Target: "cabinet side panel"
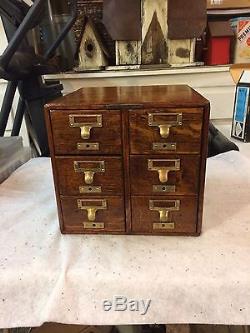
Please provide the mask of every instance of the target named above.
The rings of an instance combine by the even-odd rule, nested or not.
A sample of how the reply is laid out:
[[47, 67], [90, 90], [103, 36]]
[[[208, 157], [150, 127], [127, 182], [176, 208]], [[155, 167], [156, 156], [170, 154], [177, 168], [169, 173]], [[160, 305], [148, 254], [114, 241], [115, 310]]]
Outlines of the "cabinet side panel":
[[61, 203], [59, 194], [58, 177], [56, 169], [55, 153], [53, 136], [52, 132], [51, 119], [50, 114], [50, 110], [49, 108], [45, 108], [45, 120], [47, 131], [49, 146], [50, 153], [52, 166], [53, 175], [54, 185], [55, 190], [57, 207], [59, 220], [60, 228], [61, 232], [64, 233], [63, 223], [63, 219]]
[[203, 211], [204, 195], [205, 183], [206, 171], [206, 167], [208, 148], [208, 137], [209, 125], [210, 109], [210, 105], [207, 105], [204, 109], [203, 123], [202, 134], [201, 156], [200, 175], [199, 197], [198, 210], [198, 218], [197, 231], [197, 235], [200, 235], [202, 226]]

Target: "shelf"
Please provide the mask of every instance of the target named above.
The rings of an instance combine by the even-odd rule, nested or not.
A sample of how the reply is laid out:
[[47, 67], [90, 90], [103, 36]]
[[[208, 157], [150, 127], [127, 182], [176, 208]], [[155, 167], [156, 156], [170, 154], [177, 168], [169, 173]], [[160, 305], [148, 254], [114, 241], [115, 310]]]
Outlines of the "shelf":
[[192, 67], [180, 68], [158, 69], [147, 69], [125, 70], [110, 71], [80, 72], [82, 73], [76, 72], [62, 73], [50, 75], [45, 76], [46, 79], [76, 79], [99, 78], [122, 77], [144, 76], [169, 75], [197, 74], [229, 72], [229, 65], [224, 66], [206, 66]]
[[207, 0], [207, 9], [227, 9], [244, 8], [250, 8], [250, 0]]
[[207, 10], [207, 14], [210, 15], [222, 16], [243, 15], [250, 15], [250, 8], [242, 8], [240, 9], [211, 9]]
[[80, 88], [85, 87], [131, 86], [160, 85], [188, 85], [192, 87], [204, 96], [211, 101], [211, 118], [216, 119], [231, 118], [233, 111], [235, 84], [230, 74], [229, 66], [212, 66], [208, 67], [204, 66], [197, 67], [158, 69], [152, 69], [148, 70], [142, 69], [115, 71], [105, 71], [81, 73], [63, 73], [55, 75], [49, 75], [44, 78], [51, 79], [56, 79], [61, 81], [64, 87], [64, 94], [70, 93]]

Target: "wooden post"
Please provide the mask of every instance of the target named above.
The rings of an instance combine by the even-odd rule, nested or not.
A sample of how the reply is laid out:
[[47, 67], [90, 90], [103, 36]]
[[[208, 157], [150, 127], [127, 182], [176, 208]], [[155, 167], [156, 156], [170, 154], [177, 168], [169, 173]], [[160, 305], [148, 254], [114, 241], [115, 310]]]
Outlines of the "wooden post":
[[168, 60], [170, 65], [180, 65], [189, 64], [194, 62], [195, 50], [195, 39], [184, 39], [182, 40], [168, 40]]
[[132, 65], [141, 64], [141, 41], [116, 41], [116, 65]]
[[167, 19], [168, 4], [168, 0], [142, 0], [142, 64], [163, 64], [168, 62], [167, 39], [168, 32]]

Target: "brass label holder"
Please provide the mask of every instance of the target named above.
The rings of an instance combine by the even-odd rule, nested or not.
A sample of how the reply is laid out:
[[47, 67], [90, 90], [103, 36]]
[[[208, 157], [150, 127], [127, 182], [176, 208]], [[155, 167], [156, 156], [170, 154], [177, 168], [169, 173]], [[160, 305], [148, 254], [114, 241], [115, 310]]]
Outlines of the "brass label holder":
[[152, 146], [152, 149], [155, 151], [176, 151], [177, 149], [177, 144], [175, 143], [166, 143], [154, 142]]
[[99, 143], [77, 143], [77, 150], [88, 151], [98, 151], [100, 150], [100, 146]]
[[[69, 123], [70, 127], [76, 128], [80, 128], [81, 133], [81, 137], [83, 140], [87, 140], [90, 139], [91, 131], [94, 128], [99, 128], [103, 126], [102, 123], [102, 115], [95, 114], [91, 115], [87, 114], [82, 114], [78, 115], [69, 115]], [[95, 116], [96, 120], [97, 121], [93, 122], [89, 121], [83, 122], [76, 121], [76, 118], [83, 118], [87, 119], [90, 118], [94, 118]]]
[[[105, 171], [105, 162], [103, 161], [74, 161], [74, 169], [76, 173], [84, 173], [84, 180], [85, 184], [89, 185], [93, 184], [94, 179], [94, 175], [97, 173], [104, 173]], [[86, 166], [91, 163], [92, 164], [96, 164], [96, 167], [91, 167], [93, 168]]]
[[[148, 125], [151, 127], [158, 127], [160, 132], [160, 136], [165, 139], [169, 137], [170, 133], [170, 129], [173, 127], [182, 126], [182, 113], [150, 113], [148, 116]], [[156, 121], [155, 118], [156, 116], [163, 117], [167, 118], [165, 119], [167, 120], [162, 120]], [[171, 120], [168, 118], [176, 118], [175, 120]]]
[[79, 190], [80, 194], [91, 194], [102, 193], [102, 187], [100, 186], [79, 186]]
[[156, 230], [174, 230], [175, 228], [175, 223], [169, 222], [167, 223], [153, 223], [153, 229]]
[[100, 223], [84, 222], [83, 225], [84, 229], [104, 229], [105, 227], [104, 223]]
[[153, 185], [153, 192], [156, 193], [175, 193], [176, 191], [176, 186], [174, 185]]
[[[178, 159], [165, 159], [159, 160], [161, 159], [154, 160], [150, 160], [152, 159], [148, 160], [148, 170], [151, 171], [157, 171], [159, 175], [159, 181], [162, 183], [166, 183], [168, 182], [169, 172], [174, 171], [179, 171], [180, 169], [180, 160]], [[157, 163], [167, 163], [172, 164], [174, 165], [164, 166], [156, 166]]]
[[99, 210], [107, 210], [107, 202], [106, 200], [92, 199], [78, 199], [77, 202], [78, 209], [87, 211], [87, 214], [88, 222], [95, 222], [96, 218], [96, 215]]
[[159, 217], [160, 221], [158, 223], [154, 223], [153, 225], [153, 229], [173, 229], [175, 228], [175, 224], [170, 218], [170, 212], [177, 211], [181, 210], [180, 209], [180, 200], [149, 200], [149, 210], [152, 211], [156, 211], [159, 213]]

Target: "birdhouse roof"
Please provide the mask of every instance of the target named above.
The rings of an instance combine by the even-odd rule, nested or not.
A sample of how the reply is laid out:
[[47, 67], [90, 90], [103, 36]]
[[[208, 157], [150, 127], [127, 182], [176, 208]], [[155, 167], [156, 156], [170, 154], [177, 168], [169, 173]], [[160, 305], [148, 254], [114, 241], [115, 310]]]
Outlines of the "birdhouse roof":
[[207, 4], [206, 0], [169, 0], [168, 3], [168, 38], [173, 40], [184, 39], [190, 39], [200, 37], [204, 31], [206, 27], [207, 21]]
[[[142, 9], [145, 1], [145, 7], [149, 3], [144, 0], [103, 0], [103, 22], [110, 35], [113, 40], [128, 41], [142, 40], [142, 30], [141, 21], [143, 13]], [[168, 34], [168, 38], [173, 39], [192, 39], [201, 36], [206, 27], [207, 19], [207, 10], [206, 6], [207, 4], [206, 0], [163, 0], [159, 3], [163, 6], [167, 4], [168, 6], [168, 14], [166, 14], [166, 20], [168, 20], [168, 25], [169, 29]], [[152, 4], [155, 2], [152, 0]]]
[[100, 35], [97, 30], [94, 23], [91, 18], [87, 17], [85, 17], [83, 27], [81, 36], [80, 41], [82, 41], [82, 37], [83, 38], [86, 26], [89, 25], [91, 28], [98, 42], [100, 47], [107, 58], [110, 58], [110, 54], [108, 50], [104, 44], [102, 40]]
[[104, 24], [110, 35], [113, 40], [122, 41], [136, 41], [142, 39], [141, 22], [141, 0], [103, 0], [103, 20]]
[[234, 36], [234, 34], [229, 22], [227, 21], [216, 21], [214, 22], [209, 22], [208, 24], [208, 28], [209, 34], [213, 37], [230, 37]]

